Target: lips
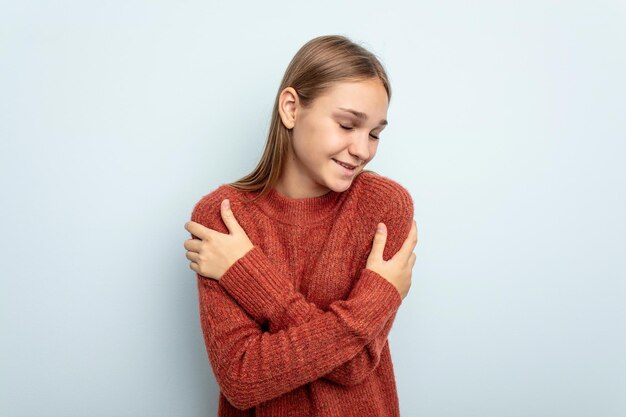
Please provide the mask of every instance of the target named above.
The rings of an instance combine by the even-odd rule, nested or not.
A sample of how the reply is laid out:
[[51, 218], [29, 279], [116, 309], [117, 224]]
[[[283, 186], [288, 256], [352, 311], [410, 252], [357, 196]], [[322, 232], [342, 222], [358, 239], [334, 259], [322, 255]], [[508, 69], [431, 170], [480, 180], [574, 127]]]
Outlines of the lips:
[[345, 166], [347, 168], [352, 170], [356, 168], [356, 166], [346, 163], [342, 161], [339, 161], [333, 158], [333, 160], [341, 165]]

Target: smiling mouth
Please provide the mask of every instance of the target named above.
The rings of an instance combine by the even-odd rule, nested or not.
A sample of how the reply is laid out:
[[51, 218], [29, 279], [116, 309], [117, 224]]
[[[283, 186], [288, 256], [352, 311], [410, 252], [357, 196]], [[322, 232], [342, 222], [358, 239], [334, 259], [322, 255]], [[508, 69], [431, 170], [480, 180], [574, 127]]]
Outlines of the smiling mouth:
[[333, 158], [334, 161], [340, 165], [348, 169], [353, 170], [357, 167], [356, 166], [339, 161]]

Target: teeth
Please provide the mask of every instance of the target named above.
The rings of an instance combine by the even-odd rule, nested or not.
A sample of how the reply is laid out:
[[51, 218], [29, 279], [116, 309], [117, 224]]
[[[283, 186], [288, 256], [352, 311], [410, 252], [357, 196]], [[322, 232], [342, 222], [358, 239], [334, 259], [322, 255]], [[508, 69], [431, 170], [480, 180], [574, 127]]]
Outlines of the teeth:
[[344, 167], [346, 167], [348, 169], [354, 169], [353, 167], [346, 165], [336, 160], [335, 161]]

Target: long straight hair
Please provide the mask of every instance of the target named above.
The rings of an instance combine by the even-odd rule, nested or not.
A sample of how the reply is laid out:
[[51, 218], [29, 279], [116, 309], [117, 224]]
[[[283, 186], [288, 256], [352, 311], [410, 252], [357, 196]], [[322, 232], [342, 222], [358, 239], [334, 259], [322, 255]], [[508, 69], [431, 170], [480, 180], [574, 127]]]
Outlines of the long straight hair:
[[[323, 35], [310, 40], [300, 48], [288, 65], [277, 92], [273, 108], [270, 126], [264, 151], [260, 160], [252, 172], [236, 181], [226, 184], [242, 191], [255, 192], [261, 190], [249, 203], [267, 194], [279, 179], [286, 159], [290, 151], [292, 131], [283, 125], [278, 109], [280, 94], [285, 88], [290, 86], [295, 89], [303, 107], [309, 108], [316, 99], [335, 84], [342, 81], [362, 81], [379, 78], [386, 90], [389, 102], [391, 98], [391, 89], [385, 69], [376, 55], [342, 35]], [[376, 172], [369, 170], [364, 170], [362, 172]]]

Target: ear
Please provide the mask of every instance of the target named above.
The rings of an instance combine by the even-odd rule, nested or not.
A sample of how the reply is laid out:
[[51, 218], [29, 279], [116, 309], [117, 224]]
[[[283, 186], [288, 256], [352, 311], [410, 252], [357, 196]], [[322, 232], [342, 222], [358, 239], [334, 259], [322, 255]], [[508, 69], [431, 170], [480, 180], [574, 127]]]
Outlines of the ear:
[[293, 87], [287, 87], [283, 89], [279, 97], [278, 108], [279, 114], [283, 124], [287, 129], [293, 129], [295, 123], [297, 110], [299, 103], [299, 99], [298, 95], [296, 91]]

